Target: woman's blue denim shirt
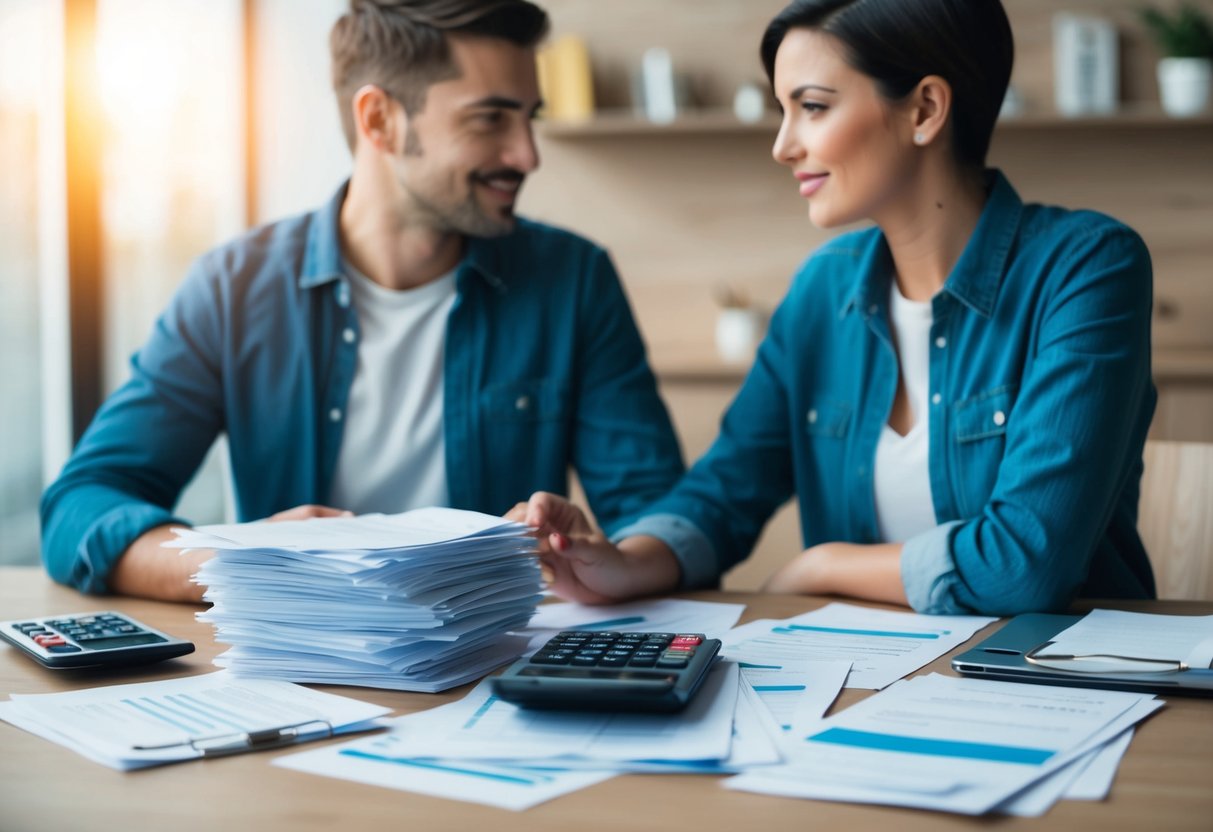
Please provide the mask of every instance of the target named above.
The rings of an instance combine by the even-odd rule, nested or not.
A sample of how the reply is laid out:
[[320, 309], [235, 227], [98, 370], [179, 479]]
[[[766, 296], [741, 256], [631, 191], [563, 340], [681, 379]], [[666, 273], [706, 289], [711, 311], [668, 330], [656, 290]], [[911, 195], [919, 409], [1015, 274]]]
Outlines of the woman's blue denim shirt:
[[[1135, 527], [1143, 445], [1157, 398], [1150, 375], [1151, 266], [1147, 249], [1134, 231], [1098, 213], [1024, 204], [1001, 173], [991, 172], [988, 200], [977, 227], [941, 291], [934, 297], [930, 349], [929, 473], [937, 527], [902, 543], [901, 574], [911, 606], [922, 612], [1007, 614], [1063, 608], [1075, 597], [1149, 598], [1155, 594], [1152, 572]], [[893, 265], [886, 240], [877, 228], [842, 235], [819, 250], [800, 269], [710, 450], [647, 517], [614, 535], [654, 534], [676, 550], [687, 586], [706, 586], [747, 556], [767, 519], [793, 493], [798, 499], [805, 548], [827, 542], [880, 543], [872, 478], [877, 443], [895, 397], [900, 372], [886, 311]]]

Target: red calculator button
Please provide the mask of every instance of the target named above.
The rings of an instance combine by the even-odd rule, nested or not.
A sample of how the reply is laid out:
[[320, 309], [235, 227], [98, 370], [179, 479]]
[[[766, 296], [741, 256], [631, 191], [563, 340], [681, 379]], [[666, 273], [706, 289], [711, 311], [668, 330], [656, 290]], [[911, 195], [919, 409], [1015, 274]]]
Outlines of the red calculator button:
[[56, 635], [42, 635], [34, 637], [35, 643], [44, 647], [57, 646], [66, 644], [66, 640], [62, 636]]
[[695, 636], [680, 635], [671, 642], [671, 647], [691, 647], [696, 646], [702, 643], [702, 638]]

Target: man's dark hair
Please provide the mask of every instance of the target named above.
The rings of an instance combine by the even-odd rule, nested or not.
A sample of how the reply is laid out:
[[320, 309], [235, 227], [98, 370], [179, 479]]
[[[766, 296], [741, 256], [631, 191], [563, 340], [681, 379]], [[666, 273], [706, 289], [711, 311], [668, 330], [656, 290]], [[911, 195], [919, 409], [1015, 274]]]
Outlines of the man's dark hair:
[[954, 154], [962, 165], [983, 168], [996, 121], [1010, 78], [1014, 52], [1012, 30], [1000, 0], [795, 0], [770, 22], [762, 39], [760, 53], [767, 74], [773, 85], [775, 56], [789, 29], [806, 28], [829, 34], [841, 43], [851, 66], [873, 79], [882, 95], [890, 101], [902, 101], [926, 75], [937, 75], [948, 81], [954, 91], [951, 112]]
[[344, 133], [352, 151], [356, 138], [351, 102], [356, 91], [366, 84], [376, 85], [402, 104], [408, 114], [422, 111], [428, 87], [436, 82], [456, 77], [458, 72], [450, 53], [447, 36], [457, 34], [497, 38], [528, 48], [536, 45], [547, 33], [548, 19], [544, 11], [527, 0], [350, 0], [349, 10], [335, 24], [330, 35], [333, 86], [338, 102]]

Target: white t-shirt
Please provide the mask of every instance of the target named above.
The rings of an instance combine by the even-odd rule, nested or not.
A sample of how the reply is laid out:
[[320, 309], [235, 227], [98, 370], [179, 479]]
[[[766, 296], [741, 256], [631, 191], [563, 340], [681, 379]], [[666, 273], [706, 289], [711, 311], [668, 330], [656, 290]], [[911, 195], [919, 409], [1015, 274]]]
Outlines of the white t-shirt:
[[928, 464], [929, 438], [929, 365], [930, 331], [933, 319], [931, 302], [912, 302], [903, 296], [893, 279], [890, 294], [890, 324], [892, 337], [897, 346], [902, 382], [905, 386], [914, 418], [913, 427], [902, 437], [886, 423], [883, 427], [876, 451], [874, 470], [875, 503], [880, 534], [883, 542], [903, 542], [936, 526]]
[[[443, 426], [444, 354], [447, 319], [456, 297], [454, 271], [418, 288], [400, 291], [382, 287], [346, 263], [353, 305], [360, 327], [357, 363], [346, 409], [344, 430], [330, 495], [331, 506], [360, 513], [375, 512], [394, 513], [427, 506], [449, 505]], [[351, 329], [343, 337], [357, 337]]]

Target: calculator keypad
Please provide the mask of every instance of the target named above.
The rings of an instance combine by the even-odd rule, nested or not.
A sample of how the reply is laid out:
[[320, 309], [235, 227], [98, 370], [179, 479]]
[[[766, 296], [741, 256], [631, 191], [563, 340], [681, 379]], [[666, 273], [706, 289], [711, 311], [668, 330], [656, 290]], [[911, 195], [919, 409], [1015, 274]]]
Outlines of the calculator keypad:
[[82, 648], [104, 649], [107, 640], [138, 635], [148, 632], [122, 616], [110, 613], [16, 623], [14, 628], [48, 651], [54, 653], [81, 652]]
[[686, 669], [704, 637], [700, 634], [592, 632], [565, 631], [555, 636], [530, 658], [532, 664], [580, 667]]

